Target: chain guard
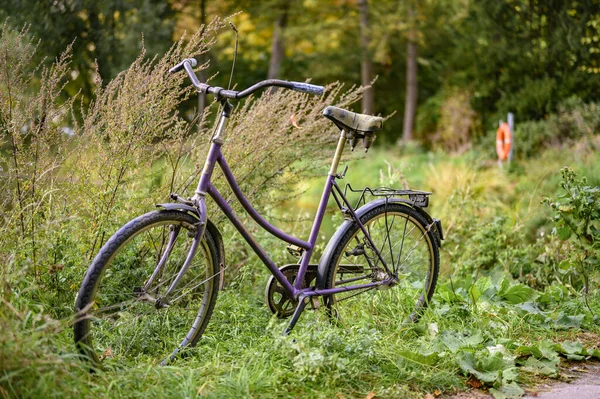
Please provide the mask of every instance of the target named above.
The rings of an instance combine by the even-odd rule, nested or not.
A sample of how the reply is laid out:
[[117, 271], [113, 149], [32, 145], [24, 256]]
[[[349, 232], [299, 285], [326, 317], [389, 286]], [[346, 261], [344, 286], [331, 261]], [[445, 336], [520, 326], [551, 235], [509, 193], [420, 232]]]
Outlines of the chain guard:
[[[284, 289], [279, 282], [274, 276], [270, 276], [267, 282], [265, 292], [265, 301], [267, 306], [272, 313], [277, 315], [278, 318], [288, 318], [293, 314], [298, 304], [298, 302], [289, 297]], [[289, 282], [293, 285], [296, 279], [300, 265], [296, 264], [290, 264], [281, 267], [280, 270]], [[317, 273], [317, 265], [308, 265], [304, 280], [301, 289], [315, 285]], [[311, 308], [316, 308], [315, 304], [311, 302]]]

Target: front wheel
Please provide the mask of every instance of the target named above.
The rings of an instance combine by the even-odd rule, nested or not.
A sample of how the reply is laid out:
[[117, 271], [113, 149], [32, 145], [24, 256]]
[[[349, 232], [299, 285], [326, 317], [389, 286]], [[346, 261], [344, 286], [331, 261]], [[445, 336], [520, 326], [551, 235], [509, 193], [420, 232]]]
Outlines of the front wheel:
[[158, 355], [163, 358], [171, 351], [171, 359], [183, 347], [194, 345], [203, 333], [213, 310], [216, 301], [218, 286], [219, 255], [214, 241], [209, 232], [205, 231], [191, 264], [173, 292], [169, 295], [167, 304], [161, 301], [165, 292], [178, 274], [194, 241], [199, 224], [198, 219], [186, 213], [177, 211], [154, 211], [141, 216], [129, 222], [116, 232], [102, 248], [90, 266], [81, 285], [75, 305], [76, 317], [74, 327], [75, 341], [81, 353], [97, 367], [120, 364], [129, 359], [144, 357], [153, 358]]
[[[328, 288], [357, 286], [362, 284], [393, 280], [390, 284], [370, 288], [347, 291], [325, 297], [324, 302], [329, 315], [344, 322], [352, 320], [367, 320], [379, 326], [400, 326], [407, 318], [412, 321], [417, 321], [433, 295], [439, 271], [439, 253], [433, 226], [413, 208], [397, 203], [383, 203], [362, 215], [360, 219], [372, 241], [373, 246], [357, 223], [353, 222], [346, 232], [339, 239], [328, 264], [325, 275]], [[377, 254], [375, 248], [380, 252], [387, 269]]]

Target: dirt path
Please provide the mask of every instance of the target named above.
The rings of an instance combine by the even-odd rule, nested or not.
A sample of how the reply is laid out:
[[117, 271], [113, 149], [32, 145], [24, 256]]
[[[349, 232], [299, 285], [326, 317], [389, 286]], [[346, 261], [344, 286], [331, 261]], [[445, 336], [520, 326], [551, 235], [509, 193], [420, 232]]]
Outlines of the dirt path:
[[[566, 371], [562, 370], [561, 374], [571, 380], [568, 382], [564, 382], [553, 380], [548, 381], [535, 387], [526, 389], [526, 395], [522, 398], [527, 399], [600, 399], [600, 362], [584, 362], [575, 364]], [[463, 392], [449, 396], [443, 396], [443, 398], [452, 399], [493, 399], [493, 396], [478, 390], [473, 390], [468, 392]]]
[[569, 370], [568, 375], [574, 379], [570, 382], [559, 382], [544, 384], [536, 387], [535, 392], [532, 392], [523, 398], [552, 399], [572, 398], [579, 399], [600, 399], [600, 363], [594, 362], [586, 362]]

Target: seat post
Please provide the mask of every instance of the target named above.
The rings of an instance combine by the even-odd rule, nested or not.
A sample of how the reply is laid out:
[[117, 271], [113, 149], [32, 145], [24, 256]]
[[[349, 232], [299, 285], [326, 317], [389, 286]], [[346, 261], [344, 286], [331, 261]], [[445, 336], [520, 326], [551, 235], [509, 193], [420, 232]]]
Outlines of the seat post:
[[338, 142], [334, 157], [332, 162], [330, 170], [328, 174], [332, 176], [336, 176], [337, 170], [346, 141], [346, 132], [342, 129], [340, 135]]

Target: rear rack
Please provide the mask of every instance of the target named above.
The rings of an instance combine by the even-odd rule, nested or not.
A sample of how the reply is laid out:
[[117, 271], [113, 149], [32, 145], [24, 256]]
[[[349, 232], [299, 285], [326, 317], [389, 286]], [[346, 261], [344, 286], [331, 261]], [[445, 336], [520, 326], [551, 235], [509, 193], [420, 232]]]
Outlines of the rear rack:
[[354, 209], [357, 209], [361, 205], [366, 203], [365, 198], [365, 194], [369, 194], [375, 197], [384, 197], [388, 199], [396, 197], [408, 197], [408, 200], [415, 206], [422, 208], [426, 208], [429, 203], [429, 197], [432, 193], [430, 192], [407, 189], [397, 189], [386, 187], [379, 187], [372, 189], [369, 186], [362, 189], [353, 189], [349, 183], [346, 183], [344, 190], [345, 198], [348, 191], [355, 193], [361, 193]]

